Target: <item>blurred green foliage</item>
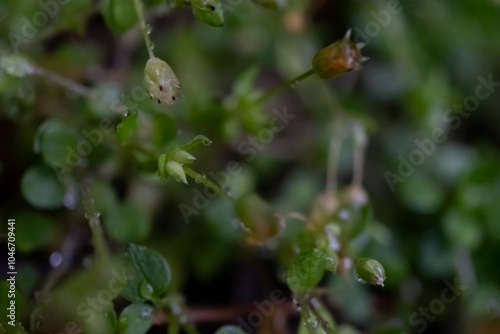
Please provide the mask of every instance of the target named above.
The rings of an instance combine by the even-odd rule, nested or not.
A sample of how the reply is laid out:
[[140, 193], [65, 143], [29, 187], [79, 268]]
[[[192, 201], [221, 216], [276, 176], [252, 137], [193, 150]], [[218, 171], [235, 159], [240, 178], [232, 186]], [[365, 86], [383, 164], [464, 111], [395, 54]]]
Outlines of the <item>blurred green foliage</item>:
[[[165, 333], [165, 318], [153, 326], [153, 309], [162, 310], [171, 330], [193, 331], [191, 322], [181, 322], [189, 307], [249, 304], [268, 299], [273, 286], [285, 290], [291, 305], [293, 296], [300, 302], [311, 301], [297, 311], [277, 311], [272, 317], [287, 314], [286, 329], [297, 332], [382, 333], [498, 333], [500, 309], [500, 274], [497, 269], [500, 235], [500, 137], [499, 133], [500, 77], [499, 2], [494, 0], [420, 1], [242, 1], [234, 0], [212, 1], [191, 1], [149, 0], [143, 2], [155, 55], [169, 63], [182, 86], [183, 98], [168, 106], [151, 99], [142, 79], [148, 54], [142, 39], [132, 1], [49, 0], [36, 1], [3, 0], [0, 5], [0, 131], [5, 139], [0, 148], [1, 277], [7, 279], [7, 219], [16, 218], [16, 317], [31, 333], [45, 333], [66, 327], [72, 318], [85, 333]], [[362, 53], [371, 58], [358, 70], [328, 81], [313, 76], [261, 104], [255, 102], [266, 90], [309, 70], [315, 53], [342, 37], [350, 27], [355, 43], [367, 43]], [[368, 135], [363, 183], [370, 202], [362, 207], [349, 206], [345, 197], [352, 178], [357, 141], [350, 135], [353, 124], [364, 127]], [[113, 301], [93, 311], [95, 319], [87, 323], [78, 311], [79, 304], [108, 290], [112, 270], [124, 263], [137, 277], [121, 291], [112, 294]], [[91, 190], [111, 255], [106, 263], [95, 257], [93, 237], [81, 203], [85, 188]], [[332, 215], [317, 196], [324, 193], [331, 140], [336, 135], [344, 139], [339, 159], [338, 192]], [[385, 268], [385, 288], [358, 284], [348, 261], [362, 257], [376, 259]], [[440, 300], [445, 282], [458, 280], [467, 288], [430, 321], [420, 312], [434, 300]], [[188, 168], [174, 152], [200, 134], [212, 142], [188, 149], [194, 159]], [[166, 167], [157, 174], [161, 154], [178, 164], [189, 186], [174, 181]], [[0, 333], [24, 332], [5, 325], [7, 281], [1, 279]], [[236, 317], [199, 324], [199, 332], [212, 333], [226, 323], [238, 324]], [[271, 328], [266, 322], [254, 329], [260, 333], [286, 332], [285, 327]], [[60, 78], [83, 85], [83, 94], [69, 88]], [[279, 116], [288, 113], [294, 117], [281, 124]], [[340, 250], [331, 250], [332, 240], [338, 238]], [[62, 264], [49, 261], [52, 256], [61, 256]], [[227, 327], [218, 332], [237, 333], [235, 328]], [[281, 131], [263, 131], [284, 124]], [[209, 181], [221, 188], [218, 196]]]

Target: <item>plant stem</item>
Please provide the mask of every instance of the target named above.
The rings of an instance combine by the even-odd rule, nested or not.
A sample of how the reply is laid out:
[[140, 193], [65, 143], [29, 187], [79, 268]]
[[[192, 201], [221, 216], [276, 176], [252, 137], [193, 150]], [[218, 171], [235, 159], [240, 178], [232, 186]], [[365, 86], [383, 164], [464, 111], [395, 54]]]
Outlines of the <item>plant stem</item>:
[[141, 30], [145, 40], [145, 42], [149, 55], [150, 58], [155, 58], [153, 51], [153, 50], [149, 36], [149, 34], [144, 17], [144, 10], [143, 5], [141, 0], [133, 0], [135, 8], [139, 21]]
[[361, 186], [362, 184], [364, 163], [365, 154], [367, 142], [366, 134], [364, 128], [359, 124], [355, 124], [353, 129], [354, 133], [355, 146], [354, 151], [353, 171], [353, 175], [352, 184], [356, 186]]
[[208, 179], [204, 176], [187, 167], [184, 167], [184, 172], [193, 179], [197, 182], [202, 184], [206, 187], [213, 190], [216, 193], [220, 196], [230, 200], [234, 200], [233, 199], [225, 193], [217, 184]]
[[86, 180], [83, 187], [83, 203], [85, 212], [85, 216], [89, 221], [89, 225], [91, 230], [92, 236], [92, 240], [98, 259], [102, 261], [105, 265], [109, 260], [109, 256], [104, 237], [104, 235], [100, 221], [100, 213], [95, 206], [94, 199], [92, 195], [92, 191], [91, 186], [87, 184]]
[[40, 67], [34, 67], [34, 74], [41, 76], [49, 80], [78, 94], [86, 97], [90, 99], [97, 99], [97, 96], [88, 88], [78, 83], [64, 77], [56, 73], [47, 70]]
[[343, 127], [344, 123], [343, 116], [340, 112], [335, 114], [333, 121], [332, 129], [332, 133], [329, 146], [328, 161], [325, 190], [328, 192], [335, 192], [337, 187], [338, 177], [338, 168], [340, 159], [342, 140], [343, 142]]
[[306, 72], [292, 79], [282, 83], [274, 87], [267, 91], [255, 102], [260, 103], [261, 103], [278, 94], [286, 89], [295, 87], [299, 82], [305, 79], [314, 74], [314, 71], [311, 69]]

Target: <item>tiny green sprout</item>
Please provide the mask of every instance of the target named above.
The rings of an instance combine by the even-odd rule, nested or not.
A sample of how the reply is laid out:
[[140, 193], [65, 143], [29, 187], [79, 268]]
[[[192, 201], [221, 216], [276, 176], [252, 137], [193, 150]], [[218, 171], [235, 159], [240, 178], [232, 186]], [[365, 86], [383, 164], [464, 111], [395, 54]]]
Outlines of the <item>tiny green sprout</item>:
[[178, 149], [180, 148], [176, 148], [171, 152], [169, 154], [170, 160], [176, 161], [180, 163], [181, 164], [189, 164], [193, 163], [196, 159], [194, 156], [184, 150]]
[[149, 91], [151, 98], [155, 98], [158, 102], [158, 103], [173, 104], [178, 96], [180, 95], [180, 85], [178, 80], [170, 66], [164, 61], [158, 58], [154, 57], [147, 61], [144, 73], [145, 82]]
[[366, 258], [362, 258], [358, 260], [356, 266], [356, 270], [355, 275], [358, 281], [363, 283], [367, 283], [367, 284], [384, 286], [384, 282], [386, 278], [384, 269], [382, 265], [378, 261], [371, 259]]
[[187, 182], [186, 175], [182, 166], [183, 165], [176, 161], [168, 161], [166, 164], [165, 169], [169, 175], [173, 177], [177, 182], [181, 182], [187, 185], [188, 184]]
[[364, 47], [364, 43], [355, 43], [350, 40], [351, 30], [349, 29], [343, 39], [335, 42], [321, 50], [314, 56], [312, 63], [313, 70], [315, 74], [324, 79], [328, 79], [333, 78], [348, 71], [361, 69], [361, 64], [369, 59], [368, 57], [363, 57], [360, 50]]

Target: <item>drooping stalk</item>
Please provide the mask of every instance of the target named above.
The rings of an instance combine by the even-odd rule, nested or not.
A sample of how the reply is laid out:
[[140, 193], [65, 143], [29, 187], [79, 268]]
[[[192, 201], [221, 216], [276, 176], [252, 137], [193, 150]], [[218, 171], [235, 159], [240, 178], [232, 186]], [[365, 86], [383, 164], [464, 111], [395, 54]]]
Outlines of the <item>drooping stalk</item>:
[[260, 103], [261, 103], [289, 88], [293, 88], [294, 87], [303, 80], [314, 74], [314, 72], [312, 69], [292, 79], [282, 83], [274, 87], [267, 91], [255, 102]]
[[151, 42], [149, 37], [149, 33], [144, 16], [144, 8], [141, 0], [133, 0], [136, 12], [139, 20], [141, 31], [143, 35], [148, 52], [150, 59], [155, 58], [153, 51], [152, 43]]

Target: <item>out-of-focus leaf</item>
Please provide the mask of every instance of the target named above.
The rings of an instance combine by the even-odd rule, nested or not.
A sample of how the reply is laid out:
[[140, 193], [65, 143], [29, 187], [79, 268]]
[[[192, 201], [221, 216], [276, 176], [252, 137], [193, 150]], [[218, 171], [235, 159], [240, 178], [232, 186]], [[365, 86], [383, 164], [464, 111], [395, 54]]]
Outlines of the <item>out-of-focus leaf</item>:
[[52, 170], [43, 165], [36, 165], [29, 168], [25, 173], [21, 181], [21, 191], [25, 200], [36, 208], [45, 209], [55, 209], [61, 207], [64, 195], [64, 191], [63, 187]]
[[287, 279], [287, 283], [290, 289], [295, 293], [301, 293], [312, 287], [316, 286], [324, 275], [326, 263], [326, 258], [323, 252], [318, 249], [314, 248], [298, 256], [296, 260], [293, 263], [288, 273]]
[[[126, 259], [133, 267], [135, 279], [129, 283], [121, 295], [133, 302], [138, 302], [142, 300], [158, 298], [165, 293], [171, 281], [171, 271], [168, 262], [158, 253], [144, 246], [130, 244], [126, 254]], [[143, 292], [146, 290], [147, 294]]]
[[152, 324], [153, 311], [153, 307], [150, 305], [142, 303], [136, 303], [128, 306], [122, 311], [118, 319], [118, 323], [117, 334], [144, 334], [148, 331]]
[[106, 214], [103, 220], [107, 232], [115, 241], [124, 242], [137, 241], [143, 239], [149, 235], [151, 225], [151, 221], [141, 209], [134, 204], [124, 203], [118, 208]]
[[138, 22], [138, 18], [135, 9], [134, 4], [132, 0], [102, 0], [102, 13], [104, 17], [106, 23], [110, 29], [116, 33], [122, 33], [129, 29], [133, 25]]
[[173, 140], [176, 136], [176, 127], [175, 122], [171, 116], [164, 114], [156, 113], [153, 117], [154, 130], [153, 131], [153, 139], [156, 146], [160, 147], [164, 147]]
[[48, 242], [54, 233], [54, 226], [52, 221], [42, 214], [34, 212], [23, 212], [16, 215], [16, 247], [22, 252], [31, 252], [39, 248]]
[[121, 121], [117, 126], [117, 136], [120, 143], [124, 145], [128, 144], [132, 139], [136, 133], [138, 128], [138, 119], [136, 111], [129, 111], [128, 113]]

